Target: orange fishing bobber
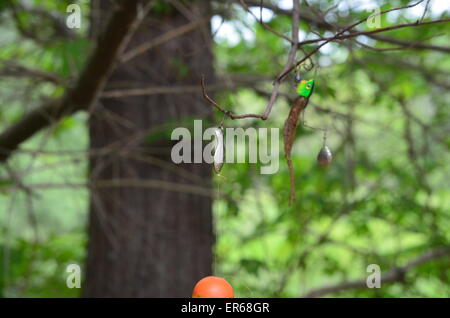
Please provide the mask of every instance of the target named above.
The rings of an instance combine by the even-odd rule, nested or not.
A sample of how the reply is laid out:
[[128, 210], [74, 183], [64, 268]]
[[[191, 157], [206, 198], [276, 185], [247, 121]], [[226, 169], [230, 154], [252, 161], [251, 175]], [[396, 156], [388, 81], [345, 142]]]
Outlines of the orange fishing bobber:
[[234, 298], [234, 294], [232, 286], [224, 279], [219, 277], [212, 276], [208, 276], [198, 281], [195, 286], [192, 294], [192, 298]]

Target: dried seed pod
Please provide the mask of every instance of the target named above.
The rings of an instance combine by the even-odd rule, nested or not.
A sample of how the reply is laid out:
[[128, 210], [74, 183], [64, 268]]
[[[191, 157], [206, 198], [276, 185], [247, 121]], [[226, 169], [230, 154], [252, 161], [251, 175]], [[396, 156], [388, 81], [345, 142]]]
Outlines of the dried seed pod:
[[224, 146], [223, 129], [222, 127], [218, 127], [214, 129], [215, 139], [214, 151], [213, 162], [213, 167], [216, 174], [220, 174], [220, 172], [223, 166], [224, 162]]
[[328, 148], [325, 144], [322, 149], [320, 151], [317, 157], [318, 164], [322, 166], [328, 166], [332, 161], [332, 154], [329, 148]]

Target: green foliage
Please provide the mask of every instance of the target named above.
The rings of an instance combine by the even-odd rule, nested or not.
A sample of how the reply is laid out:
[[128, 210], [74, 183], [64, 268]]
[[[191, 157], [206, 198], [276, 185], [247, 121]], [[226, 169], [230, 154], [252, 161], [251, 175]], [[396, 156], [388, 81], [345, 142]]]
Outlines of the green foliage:
[[[225, 177], [214, 179], [219, 198], [214, 203], [216, 235], [214, 273], [230, 281], [239, 297], [298, 297], [317, 287], [343, 281], [367, 277], [366, 266], [373, 263], [379, 264], [383, 271], [406, 263], [432, 248], [450, 245], [449, 134], [448, 80], [450, 72], [450, 58], [448, 54], [426, 50], [383, 50], [396, 45], [359, 37], [362, 42], [373, 47], [372, 51], [352, 41], [347, 45], [329, 44], [312, 58], [319, 68], [304, 75], [315, 80], [315, 90], [305, 115], [308, 125], [329, 128], [327, 142], [333, 153], [333, 163], [327, 168], [317, 166], [316, 157], [322, 145], [321, 132], [299, 126], [292, 155], [296, 176], [297, 200], [291, 207], [288, 203], [289, 189], [288, 172], [281, 149], [279, 171], [272, 175], [260, 175], [259, 164], [225, 164], [222, 173]], [[50, 131], [42, 132], [28, 141], [6, 166], [0, 166], [0, 263], [5, 274], [0, 275], [0, 297], [78, 297], [79, 290], [66, 288], [66, 265], [73, 263], [83, 265], [85, 261], [86, 229], [89, 196], [86, 188], [77, 186], [87, 182], [87, 156], [81, 151], [88, 147], [87, 114], [80, 114], [63, 120]], [[225, 90], [216, 94], [217, 100], [237, 113], [262, 113], [268, 98], [260, 92], [270, 93], [274, 76], [283, 68], [290, 45], [258, 24], [238, 7], [232, 6], [228, 22], [236, 31], [238, 42], [217, 38], [213, 48], [218, 76], [252, 76], [262, 80], [230, 92]], [[55, 73], [63, 79], [75, 78], [85, 62], [91, 47], [85, 32], [76, 40], [58, 40], [42, 48], [32, 41], [23, 39], [0, 0], [1, 34], [0, 64], [13, 59], [25, 66]], [[448, 297], [450, 293], [448, 257], [422, 264], [408, 272], [404, 282], [382, 285], [381, 289], [348, 290], [329, 295], [335, 297]], [[8, 106], [0, 108], [0, 127], [2, 131], [38, 105], [45, 97], [60, 97], [64, 90], [61, 84], [36, 82], [25, 78], [15, 79], [0, 77], [0, 103]], [[224, 126], [283, 127], [290, 106], [284, 96], [295, 97], [295, 84], [289, 78], [281, 88], [281, 95], [267, 121], [247, 119], [241, 121], [225, 119]], [[448, 45], [449, 23], [402, 29], [383, 34], [407, 41]], [[331, 13], [327, 20], [345, 25], [368, 16], [370, 12], [351, 5], [353, 1], [346, 1], [336, 17]], [[150, 144], [169, 139], [173, 128], [181, 126], [191, 128], [193, 117], [183, 121], [171, 122], [148, 132], [144, 142]], [[267, 25], [290, 37], [290, 17], [275, 14]], [[182, 57], [173, 56], [171, 60], [174, 73], [181, 79], [193, 70], [187, 69]], [[42, 9], [64, 12], [67, 1], [32, 1]], [[382, 16], [382, 26], [416, 21], [406, 14]], [[310, 29], [322, 36], [330, 36], [327, 32], [301, 21], [301, 30], [307, 33], [307, 39], [315, 38]], [[151, 10], [162, 15], [171, 15], [173, 8], [160, 0]], [[406, 118], [401, 106], [402, 100], [412, 115], [410, 141], [406, 136]], [[21, 182], [31, 189], [32, 205], [29, 204], [27, 189], [19, 186], [10, 171], [23, 174]], [[311, 5], [324, 9], [331, 8], [336, 1], [311, 1]], [[403, 1], [378, 1], [385, 10], [408, 2]], [[21, 14], [25, 26], [36, 25], [36, 16]], [[304, 45], [303, 49], [310, 52], [316, 45]], [[223, 114], [217, 114], [217, 120], [207, 124], [213, 125], [222, 119]], [[43, 150], [37, 157], [33, 155], [32, 149]], [[252, 38], [246, 38], [245, 29], [251, 30]], [[87, 16], [87, 4], [83, 4], [83, 14]], [[50, 32], [46, 24], [42, 37]]]
[[[218, 181], [224, 202], [215, 205], [218, 236], [216, 252], [219, 261], [215, 271], [231, 281], [239, 297], [273, 296], [298, 297], [317, 287], [347, 280], [367, 277], [366, 266], [372, 263], [378, 264], [385, 270], [402, 265], [433, 247], [449, 245], [448, 224], [450, 215], [449, 182], [439, 177], [448, 173], [448, 144], [441, 132], [449, 118], [445, 100], [450, 96], [443, 86], [436, 85], [430, 79], [450, 72], [448, 55], [427, 51], [405, 50], [377, 52], [359, 47], [352, 48], [352, 56], [347, 55], [346, 48], [334, 46], [332, 50], [314, 57], [314, 63], [321, 64], [322, 56], [330, 59], [333, 66], [320, 69], [315, 77], [316, 87], [306, 114], [308, 124], [318, 127], [329, 126], [328, 143], [334, 154], [333, 164], [328, 168], [318, 167], [315, 160], [323, 139], [320, 133], [299, 127], [293, 153], [297, 187], [297, 200], [291, 208], [288, 204], [289, 182], [284, 160], [280, 158], [280, 171], [274, 175], [259, 175], [252, 164], [225, 165], [223, 173], [229, 182]], [[232, 47], [225, 41], [218, 42], [216, 53], [220, 72], [273, 74], [282, 68], [287, 49], [283, 41], [256, 25], [251, 25], [257, 34], [254, 41], [241, 41]], [[386, 284], [379, 290], [352, 290], [330, 295], [340, 297], [412, 297], [425, 296], [448, 297], [450, 290], [448, 286], [449, 270], [441, 265], [449, 261], [447, 257], [410, 270], [405, 284]], [[441, 35], [450, 32], [449, 24], [417, 28], [401, 29], [386, 34], [395, 38], [414, 40], [434, 37], [437, 44]], [[257, 106], [251, 112], [262, 113], [267, 99], [255, 96], [247, 97], [249, 90], [242, 88], [236, 94], [232, 103], [226, 94], [220, 101], [233, 106], [236, 113], [250, 112], [249, 104]], [[405, 138], [405, 116], [400, 109], [399, 98], [404, 99], [418, 121], [413, 124], [413, 139], [419, 155], [418, 159], [411, 158]], [[285, 106], [281, 100], [275, 105], [268, 126], [282, 127], [287, 114]], [[267, 24], [279, 31], [288, 32], [290, 21], [284, 17], [275, 17]], [[414, 160], [423, 168], [430, 191], [425, 190], [414, 166]], [[381, 19], [382, 26], [412, 22], [401, 15], [394, 19]], [[351, 12], [342, 24], [364, 18], [369, 12]], [[400, 3], [389, 2], [382, 9], [393, 7]], [[377, 48], [393, 47], [386, 44], [376, 43]], [[269, 49], [256, 41], [270, 43]], [[319, 111], [316, 105], [330, 112]], [[292, 86], [287, 94], [293, 96]], [[303, 23], [303, 31], [309, 27]]]

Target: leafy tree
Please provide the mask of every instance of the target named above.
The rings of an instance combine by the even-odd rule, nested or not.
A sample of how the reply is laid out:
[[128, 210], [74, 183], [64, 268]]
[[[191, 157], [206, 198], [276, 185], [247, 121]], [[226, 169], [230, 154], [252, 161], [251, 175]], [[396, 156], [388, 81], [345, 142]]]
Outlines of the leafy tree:
[[[83, 295], [96, 297], [189, 296], [196, 281], [211, 273], [229, 279], [238, 297], [345, 297], [449, 297], [449, 180], [449, 88], [450, 60], [448, 7], [437, 1], [371, 1], [365, 5], [352, 1], [263, 1], [243, 0], [221, 1], [118, 1], [100, 0], [79, 3], [82, 14], [82, 29], [66, 28], [67, 7], [72, 1], [0, 1], [1, 44], [0, 57], [0, 176], [1, 259], [0, 296], [74, 297], [82, 294], [65, 286], [67, 264], [84, 264]], [[289, 205], [289, 172], [280, 146], [280, 170], [275, 174], [261, 175], [261, 163], [225, 163], [221, 177], [212, 177], [208, 164], [174, 164], [170, 157], [172, 129], [182, 126], [192, 128], [193, 119], [202, 119], [205, 126], [282, 128], [296, 97], [295, 75], [298, 71], [304, 79], [314, 78], [315, 89], [297, 127], [292, 152], [296, 200]], [[330, 166], [320, 167], [315, 159], [323, 144], [323, 129], [334, 158]], [[366, 288], [367, 265], [378, 264], [381, 269], [381, 288]]]

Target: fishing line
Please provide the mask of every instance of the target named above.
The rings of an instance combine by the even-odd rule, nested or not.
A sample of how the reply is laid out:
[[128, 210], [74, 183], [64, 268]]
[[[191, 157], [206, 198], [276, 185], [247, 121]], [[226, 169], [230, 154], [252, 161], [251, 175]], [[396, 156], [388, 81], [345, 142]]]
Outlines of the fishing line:
[[[225, 119], [225, 113], [218, 127], [215, 128], [214, 135], [214, 142], [213, 169], [215, 176], [225, 179], [227, 179], [220, 173], [224, 163], [224, 148], [223, 127], [223, 123]], [[215, 243], [213, 257], [213, 273], [218, 272], [217, 260], [218, 256], [217, 250], [218, 242], [218, 235], [221, 230], [221, 226], [219, 220], [220, 215], [219, 211], [221, 194], [220, 183], [220, 179], [215, 182], [217, 182], [217, 187], [215, 199], [216, 205], [216, 212], [213, 216], [214, 229], [215, 239]]]

